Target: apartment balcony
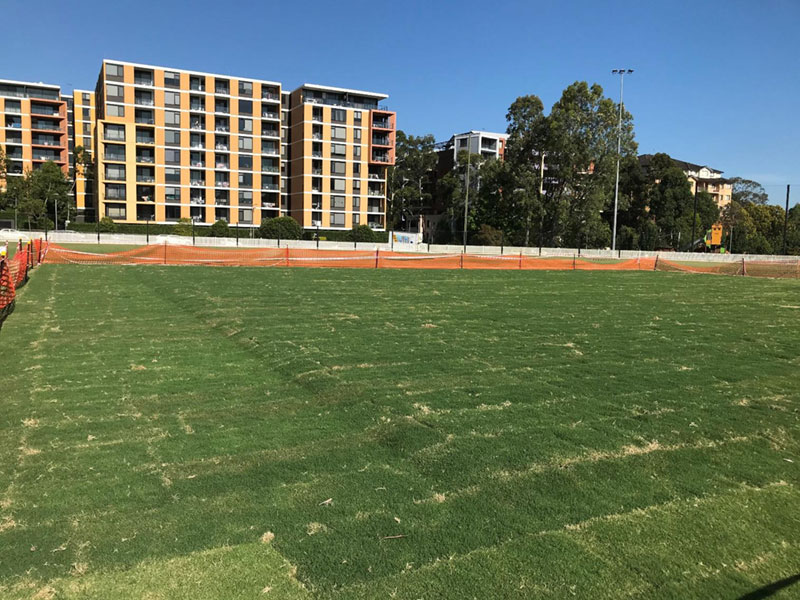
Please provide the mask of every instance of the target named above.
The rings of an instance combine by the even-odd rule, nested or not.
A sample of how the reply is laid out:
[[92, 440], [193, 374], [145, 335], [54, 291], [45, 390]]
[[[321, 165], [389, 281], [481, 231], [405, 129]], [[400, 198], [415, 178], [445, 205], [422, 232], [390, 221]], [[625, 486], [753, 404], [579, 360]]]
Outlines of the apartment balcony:
[[153, 155], [145, 154], [136, 154], [136, 162], [146, 164], [154, 164], [155, 160]]
[[280, 189], [279, 188], [278, 184], [270, 183], [263, 182], [261, 188], [262, 190], [271, 191], [277, 191]]
[[[54, 131], [61, 131], [62, 129], [59, 124], [48, 121], [32, 121], [31, 126], [31, 130]], [[21, 128], [21, 122], [18, 124], [13, 124], [9, 125], [7, 121], [7, 127], [17, 128]]]
[[61, 141], [53, 139], [33, 138], [31, 143], [35, 146], [62, 147]]
[[137, 144], [150, 145], [155, 145], [155, 140], [154, 136], [147, 136], [137, 135], [135, 139]]
[[138, 202], [154, 202], [155, 188], [154, 186], [142, 185], [137, 185], [136, 190], [136, 198]]
[[152, 98], [136, 96], [134, 99], [134, 104], [140, 106], [154, 106], [154, 102]]
[[195, 130], [202, 130], [206, 127], [205, 126], [204, 122], [198, 120], [194, 120], [190, 122], [190, 129]]
[[205, 181], [202, 179], [191, 179], [190, 181], [190, 185], [196, 187], [200, 187], [205, 185]]
[[216, 126], [215, 127], [215, 131], [218, 132], [228, 133], [231, 131], [230, 130], [229, 126], [225, 125], [218, 125]]
[[154, 183], [155, 179], [154, 175], [141, 174], [137, 174], [136, 179], [137, 183]]
[[280, 167], [271, 165], [262, 165], [261, 173], [265, 173], [272, 174], [276, 174], [280, 173]]
[[322, 156], [322, 151], [319, 151], [316, 150], [312, 151], [312, 157], [317, 158], [321, 158]]
[[312, 168], [312, 175], [321, 175], [323, 174], [323, 170], [320, 168]]
[[261, 137], [265, 137], [280, 138], [280, 134], [278, 130], [274, 129], [262, 129]]
[[279, 121], [280, 119], [279, 114], [278, 112], [268, 111], [262, 111], [262, 118], [272, 120]]
[[392, 164], [392, 158], [390, 154], [386, 152], [373, 151], [371, 158], [371, 163], [388, 164]]
[[117, 162], [125, 162], [126, 158], [124, 154], [110, 153], [105, 153], [103, 159], [104, 161]]
[[226, 144], [218, 143], [214, 145], [215, 150], [228, 152], [229, 148], [228, 144]]
[[374, 173], [370, 173], [369, 175], [369, 179], [372, 180], [376, 180], [385, 181], [385, 179], [383, 175]]
[[392, 129], [389, 119], [377, 119], [376, 117], [373, 121], [372, 127], [378, 129]]
[[57, 106], [52, 105], [48, 104], [41, 104], [32, 102], [30, 107], [30, 111], [31, 115], [58, 117], [60, 116], [60, 114]]
[[192, 102], [194, 103], [190, 103], [190, 110], [195, 111], [204, 112], [205, 110], [205, 105], [204, 103], [200, 103]]
[[151, 116], [136, 116], [135, 119], [135, 123], [139, 124], [154, 125], [155, 121], [153, 117]]
[[392, 146], [391, 141], [389, 137], [381, 136], [373, 136], [372, 141], [372, 146], [383, 146], [390, 147]]
[[262, 147], [261, 155], [272, 156], [279, 156], [280, 152], [278, 148], [274, 147]]
[[205, 198], [203, 197], [191, 197], [190, 200], [190, 204], [195, 206], [200, 205], [204, 205], [205, 203]]
[[280, 102], [280, 98], [279, 94], [272, 92], [262, 92], [262, 100]]
[[373, 197], [378, 197], [383, 198], [384, 196], [384, 190], [382, 189], [369, 189], [368, 192], [368, 196]]
[[215, 183], [215, 187], [220, 188], [230, 188], [230, 182], [228, 181], [216, 181]]
[[367, 212], [372, 213], [383, 213], [382, 203], [376, 203], [370, 202], [369, 204], [368, 202]]

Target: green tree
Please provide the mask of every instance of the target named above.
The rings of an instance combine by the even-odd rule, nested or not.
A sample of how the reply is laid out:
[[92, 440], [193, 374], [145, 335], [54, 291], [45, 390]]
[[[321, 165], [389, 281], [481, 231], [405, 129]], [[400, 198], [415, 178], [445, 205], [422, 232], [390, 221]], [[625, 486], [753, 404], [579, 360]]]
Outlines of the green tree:
[[262, 222], [259, 228], [260, 237], [267, 239], [301, 239], [302, 235], [302, 228], [296, 220], [288, 216], [283, 216], [265, 220]]
[[350, 231], [350, 240], [357, 242], [375, 242], [376, 240], [375, 232], [367, 225], [362, 224], [355, 227]]
[[504, 235], [502, 231], [486, 224], [481, 224], [478, 231], [473, 238], [473, 243], [486, 246], [500, 246], [504, 241]]
[[109, 217], [105, 216], [100, 219], [98, 224], [98, 228], [100, 232], [107, 233], [113, 233], [117, 231], [117, 226], [115, 222]]
[[193, 228], [191, 218], [184, 217], [180, 218], [174, 228], [174, 234], [181, 236], [191, 236]]
[[425, 209], [430, 207], [432, 196], [429, 187], [430, 176], [437, 162], [437, 155], [434, 149], [435, 141], [433, 135], [415, 136], [409, 135], [402, 131], [396, 131], [396, 156], [395, 165], [389, 168], [388, 176], [389, 190], [389, 200], [387, 208], [387, 222], [390, 228], [402, 228], [402, 224], [415, 220]]
[[230, 233], [228, 222], [223, 219], [220, 219], [213, 223], [209, 229], [209, 237], [229, 237]]
[[439, 202], [443, 205], [448, 220], [450, 232], [450, 239], [461, 241], [464, 224], [465, 203], [467, 202], [467, 180], [469, 180], [469, 202], [467, 220], [467, 229], [468, 233], [476, 229], [475, 216], [477, 211], [478, 201], [477, 193], [480, 185], [479, 171], [485, 158], [478, 154], [471, 154], [464, 150], [458, 153], [454, 167], [437, 182], [437, 193]]
[[768, 195], [762, 185], [755, 181], [746, 179], [739, 177], [729, 179], [732, 186], [732, 200], [740, 205], [752, 204], [759, 205], [764, 205], [768, 203], [769, 199]]

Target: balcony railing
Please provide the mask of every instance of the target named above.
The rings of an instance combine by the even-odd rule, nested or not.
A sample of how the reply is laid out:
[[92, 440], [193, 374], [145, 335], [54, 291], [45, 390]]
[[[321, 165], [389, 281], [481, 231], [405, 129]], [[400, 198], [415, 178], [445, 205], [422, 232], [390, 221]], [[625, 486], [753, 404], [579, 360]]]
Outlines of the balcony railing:
[[266, 112], [262, 112], [262, 118], [265, 118], [275, 120], [279, 120], [279, 116], [277, 112], [268, 112], [264, 111]]
[[280, 99], [279, 95], [275, 93], [269, 92], [262, 92], [262, 99], [264, 100], [279, 101]]
[[216, 150], [227, 151], [229, 150], [229, 146], [227, 144], [223, 144], [219, 143], [214, 145]]
[[377, 128], [390, 129], [391, 127], [389, 122], [390, 121], [386, 120], [377, 119], [373, 121], [373, 127]]
[[215, 168], [228, 170], [230, 167], [229, 163], [219, 162], [218, 161], [215, 165]]
[[191, 166], [198, 167], [205, 167], [205, 163], [204, 161], [200, 161], [194, 160], [196, 161], [190, 161]]
[[137, 183], [151, 183], [155, 182], [155, 177], [150, 175], [137, 175], [136, 179]]
[[230, 130], [229, 126], [225, 125], [219, 125], [215, 126], [215, 131], [220, 132], [229, 132]]
[[373, 145], [387, 146], [391, 145], [388, 137], [373, 137], [372, 141]]
[[145, 156], [137, 155], [136, 160], [139, 163], [154, 163], [154, 157], [150, 156]]
[[154, 83], [152, 78], [150, 77], [134, 77], [134, 84], [137, 85], [153, 86]]
[[155, 141], [154, 137], [138, 136], [136, 136], [136, 143], [141, 144], [155, 144]]
[[112, 154], [106, 153], [103, 158], [106, 161], [121, 162], [125, 162], [126, 159], [124, 155]]
[[[40, 122], [32, 122], [32, 129], [54, 131], [59, 131], [61, 127], [45, 122], [38, 121]], [[21, 128], [21, 123], [16, 124], [12, 123], [11, 125], [6, 125], [15, 128]]]
[[203, 130], [204, 128], [204, 123], [203, 123], [199, 121], [194, 121], [190, 123], [190, 128], [194, 130]]
[[388, 154], [378, 153], [373, 153], [372, 158], [373, 162], [384, 162], [388, 163], [389, 161], [389, 156]]
[[262, 190], [274, 191], [278, 191], [279, 187], [277, 184], [271, 183], [262, 183]]
[[323, 170], [320, 168], [312, 168], [312, 175], [321, 175], [323, 174]]
[[270, 147], [263, 147], [262, 150], [261, 154], [264, 155], [270, 155], [272, 156], [279, 155], [279, 150], [278, 148]]
[[153, 125], [155, 121], [152, 117], [135, 117], [135, 123], [140, 124], [144, 124]]
[[278, 173], [280, 172], [280, 168], [278, 166], [266, 165], [262, 165], [262, 169], [261, 169], [263, 173]]
[[369, 190], [368, 191], [368, 196], [375, 197], [384, 197], [383, 190], [377, 190], [371, 189]]
[[312, 157], [316, 157], [321, 158], [322, 156], [322, 152], [320, 151], [312, 151]]
[[136, 97], [134, 100], [135, 105], [148, 106], [153, 106], [155, 101], [151, 100], [153, 99]]
[[190, 180], [190, 185], [193, 186], [204, 186], [205, 184], [204, 180], [197, 179], [194, 179]]
[[205, 111], [205, 105], [201, 103], [190, 103], [190, 110], [197, 111]]

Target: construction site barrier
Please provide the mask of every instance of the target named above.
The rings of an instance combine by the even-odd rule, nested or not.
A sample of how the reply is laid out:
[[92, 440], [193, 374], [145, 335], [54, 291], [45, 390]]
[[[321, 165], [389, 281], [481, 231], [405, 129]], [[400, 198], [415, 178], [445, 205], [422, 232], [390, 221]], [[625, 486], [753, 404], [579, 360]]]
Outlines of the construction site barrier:
[[0, 327], [8, 315], [14, 310], [17, 290], [28, 280], [29, 273], [43, 258], [43, 244], [40, 239], [28, 242], [20, 242], [17, 250], [12, 259], [4, 258], [0, 259]]
[[139, 247], [126, 251], [102, 254], [68, 249], [51, 243], [42, 252], [45, 262], [53, 264], [170, 265], [237, 266], [376, 268], [403, 269], [579, 270], [586, 271], [654, 271], [759, 276], [763, 277], [800, 278], [800, 258], [787, 256], [785, 260], [723, 262], [719, 263], [672, 261], [659, 256], [624, 259], [593, 258], [574, 255], [559, 257], [549, 256], [541, 257], [522, 255], [429, 254], [398, 252], [379, 250], [325, 250], [294, 248], [226, 248], [183, 246], [160, 244]]

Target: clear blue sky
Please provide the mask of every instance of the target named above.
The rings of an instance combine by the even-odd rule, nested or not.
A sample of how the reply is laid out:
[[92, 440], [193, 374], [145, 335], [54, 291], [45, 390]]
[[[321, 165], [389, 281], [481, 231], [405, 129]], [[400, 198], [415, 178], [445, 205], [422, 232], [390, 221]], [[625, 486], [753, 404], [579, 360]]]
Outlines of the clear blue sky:
[[766, 186], [773, 202], [782, 203], [787, 182], [793, 184], [792, 205], [800, 199], [800, 53], [796, 44], [800, 29], [800, 0], [741, 0], [648, 2], [434, 0], [383, 2], [301, 0], [154, 2], [85, 1], [78, 3], [43, 0], [32, 2], [0, 0], [3, 28], [0, 77], [56, 83], [68, 88], [93, 88], [102, 57], [276, 80], [288, 88], [309, 82], [386, 92], [402, 129], [415, 134], [432, 133], [441, 141], [454, 132], [475, 129], [504, 131], [506, 107], [519, 95], [538, 94], [549, 109], [565, 86], [578, 79], [600, 83], [611, 97], [618, 98], [618, 81], [609, 71], [616, 66], [636, 69], [625, 85], [626, 107], [633, 113], [640, 153], [666, 152], [679, 159], [710, 165], [733, 175], [756, 179]]

